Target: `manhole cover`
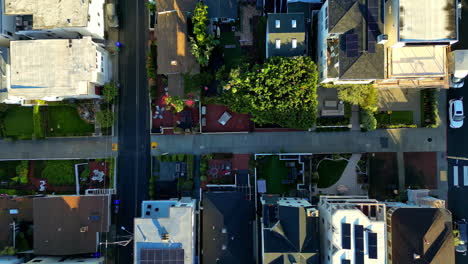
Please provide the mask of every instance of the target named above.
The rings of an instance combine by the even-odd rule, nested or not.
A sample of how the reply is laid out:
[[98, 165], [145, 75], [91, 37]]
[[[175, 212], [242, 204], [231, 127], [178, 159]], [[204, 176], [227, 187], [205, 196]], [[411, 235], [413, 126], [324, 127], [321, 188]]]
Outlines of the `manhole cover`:
[[432, 138], [427, 138], [428, 143], [429, 142], [432, 142]]

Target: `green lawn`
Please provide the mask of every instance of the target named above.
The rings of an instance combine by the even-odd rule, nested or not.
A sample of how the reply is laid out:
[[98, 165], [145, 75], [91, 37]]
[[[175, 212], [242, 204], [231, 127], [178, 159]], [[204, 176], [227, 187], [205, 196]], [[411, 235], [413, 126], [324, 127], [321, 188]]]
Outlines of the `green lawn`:
[[405, 124], [406, 125], [414, 125], [413, 120], [413, 112], [411, 111], [391, 111], [390, 113], [385, 111], [386, 112], [379, 112], [375, 113], [375, 117], [377, 121], [377, 124], [378, 128], [386, 128], [391, 126], [394, 125], [399, 126], [397, 125], [402, 125], [403, 128]]
[[[240, 63], [242, 55], [240, 45], [238, 41], [236, 40], [234, 32], [222, 32], [220, 35], [220, 43], [223, 50], [224, 55], [224, 59], [226, 67], [230, 68], [234, 67]], [[225, 48], [226, 45], [234, 45], [237, 47], [233, 48]]]
[[324, 160], [320, 162], [318, 169], [319, 177], [318, 188], [327, 188], [331, 186], [337, 182], [340, 178], [348, 162], [345, 160], [331, 161], [333, 160]]
[[24, 107], [16, 106], [18, 107], [13, 107], [8, 110], [4, 119], [5, 131], [5, 137], [15, 137], [19, 139], [32, 139], [33, 130], [32, 111], [32, 107]]
[[267, 156], [264, 161], [260, 169], [261, 173], [260, 176], [266, 180], [267, 188], [267, 193], [272, 194], [288, 194], [288, 192], [292, 187], [294, 190], [295, 186], [293, 185], [286, 185], [281, 183], [282, 179], [287, 179], [288, 174], [288, 170], [285, 166], [285, 161], [279, 160], [279, 156]]
[[94, 131], [94, 125], [86, 122], [80, 117], [77, 111], [76, 107], [63, 105], [61, 106], [49, 106], [47, 110], [48, 126], [47, 132], [47, 136], [51, 137], [58, 136], [83, 136], [92, 134]]

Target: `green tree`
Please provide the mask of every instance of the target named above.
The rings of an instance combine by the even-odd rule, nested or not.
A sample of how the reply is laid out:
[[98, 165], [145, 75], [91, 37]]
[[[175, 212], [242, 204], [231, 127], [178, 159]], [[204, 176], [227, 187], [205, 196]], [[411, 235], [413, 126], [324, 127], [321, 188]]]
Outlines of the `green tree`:
[[208, 6], [203, 4], [202, 2], [198, 2], [193, 13], [192, 21], [194, 25], [193, 28], [193, 33], [194, 37], [190, 37], [192, 52], [196, 59], [198, 63], [202, 66], [207, 66], [209, 62], [209, 59], [214, 48], [218, 43], [218, 41], [214, 39], [213, 35], [209, 35], [207, 32], [208, 16]]
[[11, 256], [15, 255], [16, 252], [14, 247], [10, 247], [8, 246], [4, 248], [0, 251], [0, 256]]
[[198, 74], [191, 75], [189, 74], [183, 74], [184, 82], [184, 90], [185, 94], [192, 93], [200, 93], [202, 87], [207, 85], [213, 80], [213, 76], [208, 72], [201, 72]]
[[109, 109], [105, 109], [107, 110], [103, 110], [96, 113], [96, 122], [99, 123], [102, 128], [106, 128], [111, 127], [114, 123], [115, 118], [114, 113]]
[[157, 68], [153, 54], [152, 49], [149, 49], [147, 56], [146, 64], [147, 78], [154, 79], [156, 79]]
[[42, 172], [41, 177], [47, 179], [48, 183], [54, 185], [74, 185], [75, 181], [73, 162], [69, 160], [49, 160], [45, 162], [45, 166]]
[[29, 161], [25, 160], [22, 160], [19, 165], [17, 165], [16, 169], [17, 181], [22, 184], [26, 184], [28, 183], [29, 165]]
[[103, 96], [105, 101], [109, 103], [113, 102], [118, 95], [118, 88], [115, 82], [109, 82], [104, 85], [103, 92]]
[[146, 2], [146, 6], [149, 11], [154, 13], [155, 11], [156, 13], [156, 5], [154, 1], [147, 0], [149, 1]]
[[291, 128], [306, 129], [312, 127], [315, 122], [317, 111], [317, 95], [316, 91], [317, 77], [317, 70], [316, 66], [310, 57], [287, 58], [283, 57], [272, 57], [264, 65], [256, 65], [250, 70], [239, 68], [231, 70], [229, 81], [224, 84], [225, 91], [223, 94], [224, 103], [228, 105], [231, 110], [241, 113], [248, 113], [252, 115], [252, 120], [258, 124], [276, 124], [282, 127]]
[[377, 126], [377, 122], [373, 112], [372, 111], [368, 109], [364, 109], [361, 113], [361, 124], [363, 125], [363, 129], [367, 131], [375, 130]]
[[179, 113], [180, 112], [184, 110], [185, 104], [183, 100], [178, 96], [169, 96], [165, 98], [165, 103], [173, 108], [175, 112]]
[[343, 101], [349, 103], [353, 105], [357, 105], [364, 109], [375, 111], [377, 110], [376, 104], [378, 103], [378, 92], [375, 86], [371, 84], [366, 85], [338, 85], [330, 86], [337, 88], [338, 92], [338, 98]]

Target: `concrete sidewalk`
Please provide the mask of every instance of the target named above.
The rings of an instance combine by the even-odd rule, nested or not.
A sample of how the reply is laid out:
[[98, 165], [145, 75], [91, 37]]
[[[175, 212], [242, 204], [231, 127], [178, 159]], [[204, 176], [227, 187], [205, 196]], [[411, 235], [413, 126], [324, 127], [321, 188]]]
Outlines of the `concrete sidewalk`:
[[104, 136], [102, 137], [91, 137], [69, 138], [49, 138], [45, 140], [38, 140], [36, 141], [28, 140], [12, 142], [0, 141], [0, 160], [16, 160], [25, 159], [30, 160], [37, 159], [41, 160], [50, 159], [76, 159], [99, 158], [104, 158], [116, 156], [116, 152], [112, 150], [112, 138]]
[[353, 153], [376, 152], [396, 152], [429, 151], [446, 152], [445, 130], [437, 129], [409, 128], [411, 129], [404, 129], [378, 130], [364, 133], [356, 131], [342, 132], [275, 132], [263, 133], [259, 132], [244, 134], [200, 135], [152, 135], [151, 140], [158, 143], [158, 149], [152, 150], [152, 154], [167, 152], [172, 153], [190, 153], [199, 154], [215, 152], [251, 153], [272, 152], [301, 152], [324, 153]]

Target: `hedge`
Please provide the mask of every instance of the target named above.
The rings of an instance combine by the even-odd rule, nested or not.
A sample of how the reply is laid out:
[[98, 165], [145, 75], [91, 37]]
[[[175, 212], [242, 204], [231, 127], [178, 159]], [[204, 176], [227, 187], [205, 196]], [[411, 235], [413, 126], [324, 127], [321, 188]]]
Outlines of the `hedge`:
[[341, 117], [321, 117], [317, 118], [316, 122], [317, 126], [346, 126], [350, 124], [350, 119], [343, 116], [344, 117], [339, 116]]
[[348, 127], [317, 127], [315, 130], [315, 132], [337, 132], [346, 131], [350, 131], [350, 128]]
[[435, 128], [439, 126], [440, 119], [438, 111], [438, 100], [437, 102], [438, 95], [438, 91], [434, 89], [425, 89], [421, 91], [421, 104], [422, 110], [421, 112], [422, 116], [421, 121], [422, 119], [422, 127], [431, 128]]

